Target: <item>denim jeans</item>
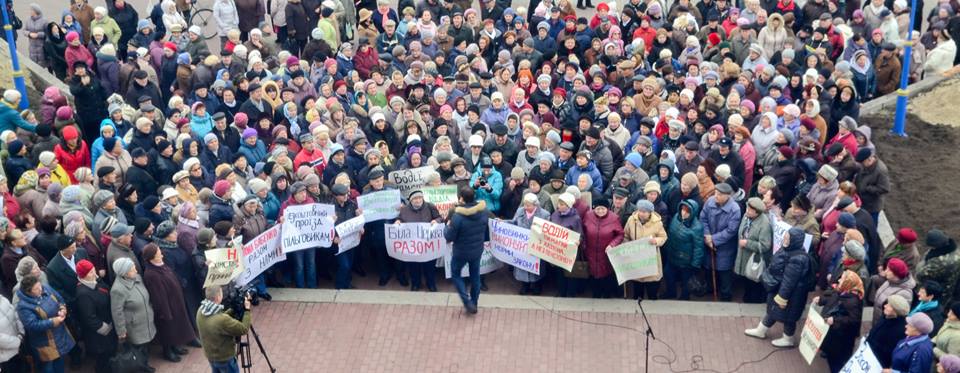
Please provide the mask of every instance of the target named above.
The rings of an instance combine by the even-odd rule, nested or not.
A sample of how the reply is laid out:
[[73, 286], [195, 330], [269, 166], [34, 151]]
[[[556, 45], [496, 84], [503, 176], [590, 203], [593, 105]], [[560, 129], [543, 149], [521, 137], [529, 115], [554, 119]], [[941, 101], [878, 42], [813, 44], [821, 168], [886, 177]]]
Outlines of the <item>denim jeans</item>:
[[[478, 300], [480, 293], [480, 276], [479, 272], [480, 266], [480, 258], [467, 260], [462, 258], [454, 257], [451, 260], [451, 279], [455, 286], [464, 305], [467, 305], [470, 301], [474, 306], [478, 305]], [[471, 291], [469, 295], [466, 292], [465, 284], [461, 275], [462, 268], [466, 265], [468, 266], [469, 275], [471, 286]]]
[[317, 288], [317, 282], [316, 253], [317, 248], [312, 248], [293, 252], [292, 255], [293, 259], [295, 283], [297, 288]]
[[427, 261], [429, 262], [420, 263], [416, 262], [406, 263], [410, 276], [411, 285], [413, 286], [420, 287], [422, 283], [420, 278], [425, 278], [427, 287], [431, 288], [436, 286], [436, 282], [435, 261]]
[[41, 368], [40, 372], [45, 373], [61, 373], [65, 372], [64, 357], [59, 358], [52, 361], [41, 363]]
[[336, 255], [336, 260], [338, 265], [335, 277], [335, 289], [349, 289], [351, 285], [351, 280], [352, 276], [351, 271], [354, 259], [354, 253], [357, 248], [354, 248], [343, 253]]
[[221, 362], [209, 362], [213, 373], [239, 373], [239, 368], [235, 357], [233, 357], [228, 360]]

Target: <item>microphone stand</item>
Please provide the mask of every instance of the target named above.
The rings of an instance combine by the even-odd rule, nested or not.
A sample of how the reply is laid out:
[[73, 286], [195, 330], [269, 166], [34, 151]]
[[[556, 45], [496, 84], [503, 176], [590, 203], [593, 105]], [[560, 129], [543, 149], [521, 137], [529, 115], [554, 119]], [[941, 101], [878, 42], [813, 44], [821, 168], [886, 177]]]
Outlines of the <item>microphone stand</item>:
[[638, 305], [644, 322], [646, 327], [644, 334], [645, 334], [645, 359], [644, 372], [649, 373], [649, 369], [650, 357], [649, 359], [650, 341], [651, 339], [656, 340], [653, 330], [642, 305], [642, 299], [638, 297]]

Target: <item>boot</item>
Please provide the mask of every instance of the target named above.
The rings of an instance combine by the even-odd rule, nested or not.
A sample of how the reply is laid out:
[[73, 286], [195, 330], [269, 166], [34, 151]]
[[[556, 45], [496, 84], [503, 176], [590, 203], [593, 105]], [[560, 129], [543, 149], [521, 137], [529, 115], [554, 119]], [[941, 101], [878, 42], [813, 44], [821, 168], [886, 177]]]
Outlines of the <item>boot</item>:
[[791, 348], [796, 346], [797, 342], [795, 336], [789, 335], [784, 333], [782, 337], [772, 341], [771, 344], [776, 347], [785, 348]]
[[180, 356], [175, 353], [173, 349], [168, 346], [164, 346], [163, 351], [163, 355], [164, 359], [165, 359], [172, 362], [180, 362], [181, 360]]
[[749, 336], [761, 339], [765, 339], [766, 333], [770, 329], [761, 322], [760, 322], [756, 328], [750, 329], [745, 330], [744, 333]]
[[177, 346], [172, 346], [171, 348], [173, 351], [174, 352], [179, 355], [184, 355], [188, 354], [188, 350], [185, 348]]
[[202, 346], [198, 339], [195, 339], [187, 343], [187, 346], [195, 348], [201, 348]]

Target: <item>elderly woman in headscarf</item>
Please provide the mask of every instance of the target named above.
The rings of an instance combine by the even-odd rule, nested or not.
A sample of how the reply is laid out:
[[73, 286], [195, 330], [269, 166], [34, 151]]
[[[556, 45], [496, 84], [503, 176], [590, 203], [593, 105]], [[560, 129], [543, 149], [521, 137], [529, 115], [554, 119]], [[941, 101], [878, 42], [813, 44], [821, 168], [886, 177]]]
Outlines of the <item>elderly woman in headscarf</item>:
[[77, 212], [81, 214], [85, 224], [89, 227], [93, 227], [94, 221], [94, 216], [82, 199], [83, 193], [84, 193], [82, 187], [77, 185], [72, 185], [67, 187], [61, 192], [61, 196], [59, 204], [59, 212], [65, 216], [71, 212]]
[[847, 270], [842, 273], [838, 282], [820, 296], [814, 298], [812, 302], [822, 307], [821, 314], [830, 327], [826, 337], [821, 345], [821, 349], [828, 363], [831, 372], [838, 372], [854, 352], [855, 341], [859, 337], [861, 328], [864, 290], [863, 281], [856, 272]]
[[[95, 185], [95, 182], [93, 172], [89, 167], [79, 167], [74, 173], [74, 177], [77, 182], [71, 185], [80, 186], [80, 200], [85, 204], [89, 205], [93, 195], [98, 189]], [[61, 200], [62, 198], [62, 192], [61, 193]]]
[[107, 273], [106, 260], [106, 250], [101, 248], [85, 226], [81, 221], [73, 221], [66, 224], [63, 231], [65, 236], [72, 238], [78, 247], [84, 249], [87, 254], [87, 258], [95, 267], [99, 276], [105, 278]]
[[197, 245], [197, 236], [198, 232], [202, 227], [198, 218], [198, 211], [194, 203], [190, 202], [185, 202], [180, 205], [179, 215], [177, 221], [176, 229], [177, 237], [176, 236], [177, 245], [183, 250], [189, 253], [193, 252]]
[[40, 192], [38, 186], [39, 176], [36, 170], [30, 170], [25, 172], [21, 175], [20, 179], [14, 188], [14, 194], [21, 207], [28, 209], [32, 212], [34, 216], [42, 216], [42, 212], [47, 200], [46, 194]]
[[105, 190], [100, 190], [93, 196], [93, 204], [96, 211], [94, 218], [94, 226], [99, 227], [103, 221], [110, 217], [116, 218], [118, 222], [126, 225], [128, 224], [126, 216], [118, 206], [115, 196], [112, 192]]
[[40, 278], [40, 282], [44, 284], [48, 284], [47, 276], [42, 267], [38, 265], [37, 261], [32, 256], [27, 256], [22, 258], [16, 263], [15, 274], [16, 283], [12, 286], [12, 293], [13, 297], [10, 301], [15, 305], [18, 301], [17, 292], [20, 288], [20, 283], [25, 276], [36, 276]]

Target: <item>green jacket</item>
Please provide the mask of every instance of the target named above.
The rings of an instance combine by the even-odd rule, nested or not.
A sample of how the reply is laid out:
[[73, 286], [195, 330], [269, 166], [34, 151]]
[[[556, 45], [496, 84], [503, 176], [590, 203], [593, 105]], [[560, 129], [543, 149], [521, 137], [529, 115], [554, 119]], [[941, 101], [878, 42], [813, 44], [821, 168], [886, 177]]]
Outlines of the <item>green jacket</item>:
[[742, 276], [746, 271], [751, 255], [755, 253], [761, 255], [767, 266], [771, 262], [772, 256], [772, 227], [767, 213], [763, 213], [751, 221], [748, 228], [748, 222], [750, 220], [745, 213], [740, 224], [738, 238], [747, 240], [747, 244], [738, 250], [734, 268], [735, 273]]
[[210, 316], [202, 315], [202, 309], [197, 312], [197, 325], [202, 343], [204, 353], [208, 360], [214, 362], [223, 362], [235, 356], [236, 350], [235, 337], [239, 337], [245, 335], [248, 331], [251, 325], [251, 311], [245, 312], [242, 321], [238, 321], [231, 316], [231, 311], [216, 313]]
[[108, 16], [104, 16], [102, 19], [98, 20], [94, 18], [91, 22], [90, 25], [91, 30], [96, 27], [99, 27], [103, 29], [105, 38], [115, 45], [118, 45], [122, 32], [119, 26], [116, 21], [112, 18]]

